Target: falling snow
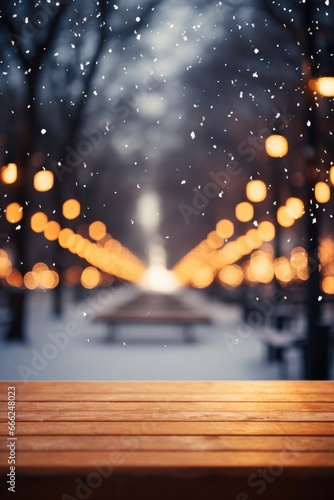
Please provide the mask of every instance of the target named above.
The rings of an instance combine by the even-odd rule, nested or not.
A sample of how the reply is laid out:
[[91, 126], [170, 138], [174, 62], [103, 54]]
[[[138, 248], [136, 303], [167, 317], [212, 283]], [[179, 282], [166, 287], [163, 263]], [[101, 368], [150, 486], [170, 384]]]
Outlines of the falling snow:
[[[63, 248], [64, 262], [70, 267], [98, 266], [105, 256], [89, 262], [80, 250], [80, 238], [91, 240], [94, 250], [107, 252], [108, 244], [120, 245], [149, 262], [150, 250], [159, 242], [162, 260], [173, 265], [193, 250], [196, 255], [192, 268], [212, 270], [212, 276], [231, 298], [233, 285], [218, 281], [225, 262], [236, 266], [246, 282], [246, 268], [264, 251], [271, 263], [273, 280], [277, 247], [288, 264], [292, 282], [305, 286], [306, 276], [292, 269], [291, 251], [304, 245], [306, 254], [312, 241], [322, 241], [318, 233], [333, 238], [331, 198], [333, 194], [333, 98], [321, 96], [318, 88], [311, 88], [307, 79], [311, 60], [306, 39], [314, 47], [312, 64], [319, 71], [326, 67], [327, 41], [332, 38], [333, 12], [331, 2], [324, 0], [322, 9], [315, 9], [309, 32], [305, 32], [301, 2], [267, 2], [264, 10], [252, 2], [246, 7], [238, 2], [174, 3], [164, 0], [156, 8], [151, 2], [111, 4], [84, 2], [79, 10], [75, 2], [64, 2], [65, 16], [57, 18], [57, 13], [44, 24], [35, 20], [42, 3], [29, 4], [24, 1], [8, 3], [8, 16], [15, 29], [33, 33], [17, 42], [9, 32], [3, 36], [11, 42], [1, 47], [2, 81], [0, 85], [3, 120], [0, 143], [4, 166], [19, 160], [19, 179], [27, 169], [29, 182], [23, 193], [15, 189], [15, 181], [2, 183], [5, 172], [1, 170], [3, 205], [0, 216], [14, 268], [28, 256], [13, 243], [26, 229], [30, 231], [28, 247], [38, 249], [38, 258], [49, 263], [62, 279], [59, 236], [48, 235], [50, 221], [74, 232], [72, 248]], [[246, 183], [260, 180], [265, 184], [265, 197], [260, 201], [250, 201], [255, 213], [245, 221], [237, 220], [236, 205], [247, 200]], [[220, 219], [232, 220], [235, 232], [231, 238], [221, 238], [219, 251], [204, 243], [196, 254], [196, 245], [213, 238]], [[284, 136], [288, 142], [288, 154], [270, 158], [266, 141], [272, 133]], [[64, 198], [80, 200], [80, 212], [72, 220], [61, 215]], [[37, 211], [47, 214], [46, 226], [30, 232], [31, 217]], [[89, 227], [94, 221], [102, 221], [106, 228], [102, 240], [90, 238]], [[9, 204], [17, 196], [22, 206], [13, 223], [6, 219]], [[53, 187], [35, 188], [37, 174], [53, 173]], [[315, 185], [319, 181], [327, 184], [330, 201], [318, 201]], [[261, 234], [264, 221], [276, 226], [276, 240]], [[146, 224], [139, 224], [138, 205], [146, 195]], [[99, 269], [102, 286], [108, 288], [114, 273]], [[296, 216], [292, 199], [299, 198], [305, 208]], [[233, 242], [241, 245], [228, 256], [228, 244]], [[313, 191], [307, 185], [308, 171], [312, 173]], [[334, 278], [333, 268], [328, 264], [326, 277]], [[247, 247], [240, 248], [250, 235], [255, 237]], [[60, 24], [55, 31], [48, 31], [58, 18]], [[35, 253], [31, 252], [29, 270], [34, 266]], [[258, 280], [264, 290], [267, 282], [263, 277]], [[206, 247], [210, 247], [210, 256], [204, 256]], [[280, 223], [279, 218], [284, 212], [287, 218]], [[324, 293], [317, 299], [327, 301]]]

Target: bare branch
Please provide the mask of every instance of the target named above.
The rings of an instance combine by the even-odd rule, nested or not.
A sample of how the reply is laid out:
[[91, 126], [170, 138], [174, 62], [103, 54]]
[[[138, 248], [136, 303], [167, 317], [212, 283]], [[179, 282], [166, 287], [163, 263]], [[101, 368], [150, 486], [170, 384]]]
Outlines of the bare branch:
[[161, 0], [150, 0], [143, 10], [140, 17], [140, 21], [119, 30], [113, 32], [119, 37], [122, 36], [128, 36], [134, 33], [134, 28], [137, 30], [146, 24], [153, 13], [155, 9], [161, 2]]
[[37, 44], [36, 46], [38, 54], [34, 60], [34, 66], [38, 67], [41, 63], [43, 58], [45, 57], [49, 50], [55, 38], [56, 33], [59, 26], [65, 14], [68, 4], [60, 5], [58, 13], [52, 17], [49, 24], [49, 28], [46, 40]]
[[29, 67], [29, 62], [28, 58], [22, 49], [21, 44], [15, 43], [14, 39], [18, 40], [21, 36], [16, 27], [12, 21], [9, 14], [5, 11], [1, 11], [0, 23], [3, 27], [6, 34], [6, 38], [11, 47], [11, 48], [15, 47], [15, 51], [22, 63], [26, 71]]
[[[26, 71], [33, 68], [38, 68], [47, 54], [52, 43], [54, 41], [57, 30], [65, 14], [68, 4], [58, 6], [58, 11], [51, 16], [48, 25], [47, 37], [39, 42], [36, 36], [36, 40], [34, 50], [27, 53], [23, 50], [22, 43], [24, 36], [18, 28], [12, 21], [11, 16], [7, 9], [3, 9], [0, 19], [0, 23], [1, 23], [7, 36], [6, 37], [11, 47], [20, 59]], [[36, 28], [37, 30], [42, 28]]]

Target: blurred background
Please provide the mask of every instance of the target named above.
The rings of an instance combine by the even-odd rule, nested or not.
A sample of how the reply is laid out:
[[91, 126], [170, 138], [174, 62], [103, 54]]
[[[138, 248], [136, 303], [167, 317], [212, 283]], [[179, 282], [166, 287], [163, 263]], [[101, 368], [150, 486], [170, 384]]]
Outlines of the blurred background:
[[1, 1], [0, 34], [0, 162], [0, 307], [1, 379], [134, 379], [216, 379], [333, 378], [334, 258], [333, 194], [334, 176], [333, 106], [334, 86], [334, 5], [328, 0], [270, 2], [265, 0], [204, 1], [144, 0], [139, 4], [129, 1], [40, 0], [11, 3]]

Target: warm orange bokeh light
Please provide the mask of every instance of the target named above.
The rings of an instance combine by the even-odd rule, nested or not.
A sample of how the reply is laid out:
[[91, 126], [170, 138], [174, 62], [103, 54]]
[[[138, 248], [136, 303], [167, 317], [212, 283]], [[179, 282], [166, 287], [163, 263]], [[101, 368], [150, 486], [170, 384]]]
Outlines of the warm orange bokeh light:
[[5, 250], [0, 249], [0, 278], [5, 278], [11, 274], [12, 270], [12, 265], [7, 253]]
[[289, 261], [286, 257], [280, 257], [275, 260], [274, 265], [274, 270], [276, 278], [280, 281], [280, 282], [285, 284], [290, 282], [293, 278], [294, 276], [294, 272]]
[[13, 269], [10, 275], [6, 277], [6, 280], [9, 285], [12, 286], [19, 288], [23, 285], [23, 278], [21, 274], [17, 269]]
[[334, 278], [333, 276], [324, 277], [321, 283], [321, 287], [324, 293], [329, 294], [334, 294]]
[[252, 205], [248, 202], [242, 202], [238, 204], [237, 204], [235, 208], [235, 214], [237, 219], [242, 222], [247, 222], [251, 220], [253, 218], [254, 214], [254, 209]]
[[58, 222], [54, 221], [49, 221], [46, 226], [44, 230], [44, 236], [47, 240], [51, 241], [55, 241], [58, 237], [61, 228]]
[[303, 267], [307, 267], [308, 263], [308, 255], [306, 251], [303, 247], [295, 247], [291, 252], [290, 262], [293, 267], [296, 268]]
[[315, 197], [316, 201], [319, 203], [327, 203], [330, 199], [330, 189], [328, 184], [324, 182], [317, 182], [314, 189]]
[[70, 199], [66, 201], [65, 201], [63, 205], [62, 210], [63, 216], [67, 219], [72, 220], [78, 217], [80, 214], [81, 209], [79, 201], [75, 199]]
[[294, 224], [295, 220], [295, 218], [291, 216], [289, 211], [287, 207], [286, 206], [282, 206], [278, 208], [277, 213], [277, 220], [279, 224], [283, 227], [290, 227]]
[[237, 265], [228, 265], [230, 266], [225, 266], [218, 274], [218, 278], [220, 282], [222, 285], [226, 285], [231, 287], [235, 287], [239, 286], [243, 282], [244, 276], [244, 275], [243, 271], [241, 267]]
[[334, 185], [334, 166], [331, 166], [329, 170], [329, 179], [332, 185]]
[[34, 214], [33, 214], [31, 218], [31, 228], [34, 232], [39, 233], [40, 233], [44, 231], [48, 222], [48, 218], [46, 214], [42, 212], [38, 212]]
[[89, 234], [90, 238], [95, 240], [98, 241], [102, 239], [106, 236], [106, 226], [103, 222], [99, 221], [94, 221], [96, 222], [91, 223], [89, 227]]
[[263, 242], [268, 242], [272, 241], [275, 237], [275, 228], [274, 224], [269, 221], [263, 221], [259, 224], [258, 229], [258, 231], [259, 235]]
[[90, 289], [94, 288], [100, 284], [102, 280], [101, 274], [97, 268], [89, 266], [83, 270], [81, 277], [81, 283], [85, 288]]
[[192, 276], [191, 283], [193, 287], [198, 288], [205, 288], [209, 286], [213, 282], [214, 278], [214, 273], [210, 266], [206, 266], [198, 269], [195, 272]]
[[211, 231], [207, 236], [207, 242], [210, 248], [214, 249], [218, 249], [219, 248], [223, 245], [224, 241], [217, 233], [216, 231]]
[[49, 190], [53, 187], [54, 181], [54, 176], [53, 172], [46, 170], [41, 170], [34, 175], [33, 183], [35, 190], [41, 192], [45, 192]]
[[224, 239], [227, 239], [233, 236], [234, 232], [234, 226], [232, 222], [230, 220], [226, 219], [221, 219], [216, 225], [216, 229], [218, 236], [219, 236]]
[[56, 287], [58, 285], [59, 281], [59, 275], [55, 271], [47, 269], [43, 271], [39, 272], [37, 277], [38, 281], [39, 287], [43, 289], [52, 289]]
[[286, 204], [288, 214], [296, 219], [301, 218], [304, 212], [304, 205], [301, 199], [295, 197], [291, 197], [287, 199]]
[[288, 153], [288, 143], [285, 137], [282, 136], [277, 134], [273, 134], [268, 137], [265, 142], [265, 149], [267, 154], [272, 157], [276, 158], [280, 158], [284, 156]]
[[23, 278], [23, 281], [26, 288], [32, 290], [36, 289], [38, 286], [38, 273], [37, 273], [33, 271], [26, 273]]
[[42, 262], [38, 262], [33, 266], [32, 271], [37, 272], [37, 273], [43, 271], [48, 270], [48, 266], [44, 263]]
[[109, 251], [115, 254], [119, 254], [122, 250], [122, 246], [120, 242], [117, 240], [113, 239], [109, 239], [109, 240], [105, 242], [104, 247], [105, 248]]
[[10, 184], [14, 183], [17, 179], [17, 165], [14, 163], [8, 163], [8, 165], [1, 168], [1, 174], [0, 172], [2, 182], [5, 184]]
[[23, 215], [23, 208], [19, 203], [13, 202], [6, 207], [6, 220], [11, 223], [16, 223], [20, 221], [22, 219]]
[[246, 241], [252, 249], [258, 249], [262, 245], [263, 241], [258, 231], [254, 228], [253, 228], [248, 231], [247, 231], [245, 235]]
[[315, 79], [311, 79], [309, 83], [310, 88], [314, 91], [325, 97], [334, 97], [334, 77], [320, 77]]
[[262, 283], [269, 283], [274, 277], [274, 266], [271, 257], [267, 253], [258, 250], [252, 254], [250, 260], [249, 271], [252, 277], [252, 280]]
[[247, 183], [246, 188], [246, 196], [250, 202], [260, 202], [264, 200], [266, 198], [267, 194], [267, 187], [265, 183], [263, 181], [259, 180], [252, 180]]
[[238, 252], [239, 255], [241, 256], [246, 255], [252, 251], [253, 249], [253, 245], [251, 239], [246, 237], [247, 236], [241, 235], [243, 236], [238, 237], [236, 241]]
[[63, 248], [67, 248], [69, 239], [74, 233], [71, 229], [67, 228], [65, 228], [60, 231], [58, 235], [58, 239], [59, 245]]

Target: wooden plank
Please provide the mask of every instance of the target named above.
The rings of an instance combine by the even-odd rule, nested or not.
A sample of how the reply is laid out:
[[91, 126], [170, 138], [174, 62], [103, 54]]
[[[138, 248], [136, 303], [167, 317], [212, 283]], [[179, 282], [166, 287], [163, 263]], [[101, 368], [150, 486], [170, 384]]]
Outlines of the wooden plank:
[[83, 393], [92, 392], [133, 394], [138, 392], [150, 394], [157, 394], [162, 395], [166, 393], [189, 394], [203, 394], [212, 393], [231, 394], [238, 393], [243, 394], [262, 393], [267, 394], [291, 392], [296, 394], [305, 393], [334, 393], [334, 381], [226, 381], [222, 382], [210, 381], [199, 382], [185, 381], [180, 382], [144, 381], [119, 382], [101, 381], [89, 381], [81, 382], [77, 381], [65, 382], [61, 382], [33, 381], [29, 382], [15, 381], [8, 381], [6, 382], [0, 382], [0, 393], [6, 395], [8, 386], [15, 386], [17, 393], [21, 392], [70, 392]]
[[[16, 421], [74, 421], [78, 422], [85, 421], [106, 422], [121, 421], [125, 422], [158, 421], [206, 421], [210, 422], [219, 421], [284, 421], [289, 422], [309, 421], [322, 422], [320, 421], [334, 422], [334, 412], [308, 411], [240, 411], [196, 411], [167, 411], [163, 410], [145, 411], [119, 411], [115, 410], [103, 411], [83, 411], [79, 410], [58, 411], [21, 411], [16, 413]], [[7, 417], [7, 413], [0, 411], [0, 421], [6, 422]]]
[[[36, 436], [27, 437], [22, 435], [16, 442], [16, 452], [29, 451], [48, 451], [52, 452], [65, 451], [80, 451], [84, 452], [99, 451], [128, 451], [133, 450], [146, 452], [151, 451], [197, 451], [201, 452], [218, 451], [283, 451], [281, 450], [304, 452], [334, 452], [334, 436], [317, 437], [311, 436], [307, 437], [301, 436], [263, 436], [257, 437], [249, 436], [149, 436], [134, 435], [134, 436]], [[8, 442], [6, 438], [0, 438], [0, 449], [4, 450]]]
[[[229, 421], [221, 422], [140, 422], [99, 422], [97, 426], [96, 422], [66, 422], [62, 421], [42, 422], [30, 422], [24, 421], [16, 423], [16, 436], [27, 436], [31, 435], [48, 436], [84, 435], [91, 436], [136, 435], [140, 432], [143, 435], [234, 435], [248, 436], [253, 435], [259, 436], [284, 435], [288, 436], [292, 435], [334, 436], [334, 423], [328, 422], [301, 422], [297, 425], [293, 422], [233, 422]], [[0, 435], [8, 435], [7, 423], [3, 422], [0, 426]]]
[[[97, 393], [91, 392], [82, 393], [70, 392], [60, 392], [24, 391], [20, 389], [17, 393], [17, 401], [25, 402], [29, 401], [34, 402], [74, 402], [118, 402], [173, 402], [248, 402], [298, 402], [302, 403], [311, 402], [316, 402], [321, 403], [330, 402], [334, 403], [334, 392], [312, 392], [308, 393], [304, 392], [300, 393], [291, 392], [285, 393], [273, 393], [271, 394], [258, 392], [248, 393], [201, 393], [195, 394], [165, 393], [163, 396], [158, 393], [151, 393], [147, 394], [142, 392], [134, 393], [107, 393], [101, 392]], [[0, 394], [0, 401], [7, 401], [7, 392]]]
[[[6, 401], [8, 385], [15, 385], [17, 394], [16, 409], [16, 432], [17, 470], [39, 476], [43, 474], [54, 474], [58, 471], [80, 473], [91, 470], [97, 464], [133, 472], [146, 470], [160, 472], [188, 469], [193, 471], [228, 470], [239, 471], [254, 468], [267, 467], [274, 464], [290, 470], [306, 470], [308, 474], [334, 474], [334, 382], [255, 382], [69, 382], [1, 383], [0, 388], [1, 398]], [[2, 411], [0, 429], [4, 437], [0, 441], [0, 463], [6, 464], [7, 413]]]
[[[125, 402], [121, 401], [111, 402], [100, 402], [80, 401], [76, 403], [70, 401], [64, 402], [52, 402], [44, 401], [42, 402], [16, 402], [16, 410], [17, 414], [31, 411], [40, 412], [69, 412], [73, 411], [88, 412], [126, 412], [133, 413], [164, 411], [168, 413], [181, 412], [238, 412], [242, 413], [247, 412], [268, 412], [268, 402], [245, 402], [241, 401], [233, 402], [204, 402], [200, 401], [182, 402], [158, 401], [160, 402]], [[334, 421], [334, 403], [330, 402], [270, 402], [270, 411], [277, 412], [317, 412], [332, 413]]]
[[[180, 469], [189, 467], [206, 469], [214, 467], [223, 468], [266, 467], [270, 465], [279, 465], [285, 468], [303, 467], [317, 469], [334, 467], [334, 452], [289, 452], [283, 450], [279, 452], [267, 452], [263, 451], [257, 452], [246, 451], [238, 452], [234, 451], [218, 452], [176, 452], [172, 451], [156, 452], [125, 451], [119, 452], [99, 451], [87, 453], [73, 451], [69, 452], [21, 452], [17, 454], [16, 465], [21, 471], [30, 469], [35, 475], [37, 469], [40, 473], [43, 469], [54, 471], [58, 468], [63, 470], [84, 469], [92, 470], [95, 463], [101, 466], [111, 466], [118, 469], [130, 468], [141, 469], [161, 469], [176, 468]], [[0, 452], [0, 464], [5, 464], [7, 457], [6, 452]], [[0, 469], [5, 470], [7, 465], [1, 465]]]

